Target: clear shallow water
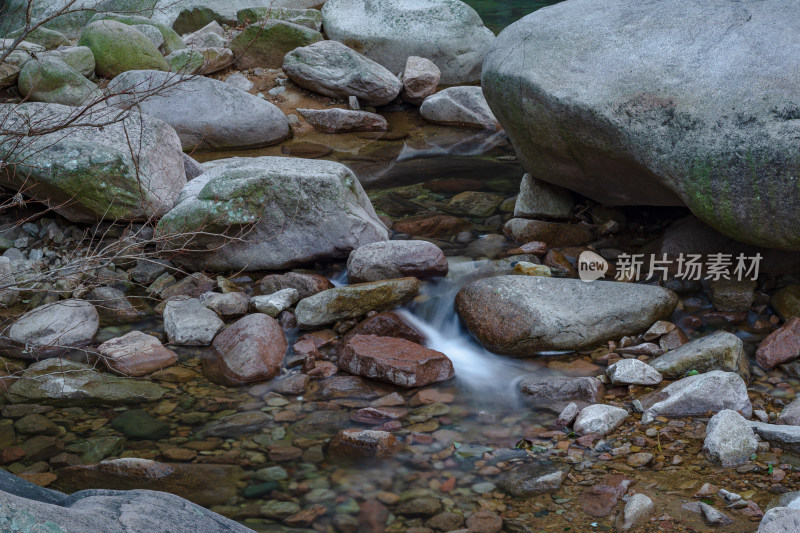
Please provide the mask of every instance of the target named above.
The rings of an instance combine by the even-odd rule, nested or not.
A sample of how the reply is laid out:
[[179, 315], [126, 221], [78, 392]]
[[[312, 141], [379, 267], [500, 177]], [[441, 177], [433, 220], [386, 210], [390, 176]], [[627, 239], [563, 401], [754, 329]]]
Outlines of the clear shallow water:
[[489, 0], [465, 0], [465, 2], [475, 9], [479, 14], [483, 20], [485, 25], [497, 34], [504, 28], [528, 14], [541, 8], [557, 3], [561, 0]]

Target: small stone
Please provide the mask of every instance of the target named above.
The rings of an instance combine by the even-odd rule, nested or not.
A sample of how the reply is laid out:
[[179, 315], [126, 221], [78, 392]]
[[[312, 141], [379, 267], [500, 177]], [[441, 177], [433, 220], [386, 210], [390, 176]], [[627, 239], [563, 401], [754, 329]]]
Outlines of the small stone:
[[635, 468], [647, 466], [652, 463], [654, 458], [653, 454], [645, 452], [639, 452], [637, 453], [632, 453], [626, 457], [626, 461], [628, 465]]
[[606, 374], [612, 384], [628, 384], [649, 386], [656, 385], [661, 382], [663, 378], [661, 374], [651, 366], [637, 359], [623, 359], [608, 367]]
[[643, 524], [655, 511], [655, 506], [651, 499], [645, 495], [640, 493], [634, 495], [629, 498], [623, 511], [620, 516], [620, 525], [622, 530], [626, 531], [630, 529]]
[[207, 292], [200, 296], [200, 302], [205, 306], [213, 311], [223, 319], [228, 319], [238, 317], [246, 314], [250, 303], [250, 298], [247, 294], [240, 292], [230, 292], [222, 294], [211, 292]]
[[108, 369], [118, 374], [130, 376], [142, 376], [165, 368], [177, 363], [178, 357], [173, 351], [165, 348], [157, 338], [139, 331], [133, 331], [121, 337], [115, 338], [105, 342], [98, 347], [98, 352], [102, 355], [102, 359]]
[[209, 345], [219, 331], [223, 329], [225, 324], [214, 312], [207, 308], [196, 297], [185, 300], [171, 300], [167, 302], [164, 312], [164, 325], [170, 344], [187, 345]]
[[580, 435], [595, 434], [602, 435], [606, 435], [618, 427], [627, 418], [628, 413], [625, 409], [603, 404], [596, 404], [584, 408], [580, 412], [574, 424], [574, 431]]
[[469, 517], [466, 522], [469, 533], [499, 533], [503, 528], [503, 519], [496, 514], [489, 511], [478, 511]]
[[769, 370], [777, 366], [797, 359], [800, 354], [800, 318], [796, 317], [792, 317], [785, 324], [765, 338], [761, 343], [756, 351], [756, 360], [762, 368]]
[[255, 296], [251, 298], [251, 306], [260, 313], [263, 313], [273, 318], [277, 317], [280, 313], [289, 308], [299, 301], [300, 297], [299, 292], [293, 288], [286, 288], [275, 292], [269, 295]]
[[708, 459], [725, 467], [735, 467], [745, 464], [756, 450], [758, 443], [746, 420], [737, 412], [730, 410], [722, 410], [711, 418], [707, 426], [703, 449]]
[[170, 432], [170, 425], [151, 416], [147, 411], [139, 409], [134, 409], [123, 412], [112, 420], [111, 427], [129, 438], [136, 439], [157, 440], [169, 436]]
[[555, 423], [555, 427], [567, 427], [571, 425], [577, 417], [579, 410], [578, 406], [575, 402], [571, 402], [565, 407], [559, 415]]

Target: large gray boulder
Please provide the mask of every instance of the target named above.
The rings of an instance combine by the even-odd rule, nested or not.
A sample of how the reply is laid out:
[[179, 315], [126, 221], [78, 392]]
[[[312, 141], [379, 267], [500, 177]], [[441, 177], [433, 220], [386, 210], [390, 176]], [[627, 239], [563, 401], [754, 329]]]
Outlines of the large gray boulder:
[[284, 56], [283, 69], [291, 80], [308, 90], [334, 98], [346, 99], [350, 96], [356, 96], [363, 104], [380, 106], [392, 102], [402, 90], [403, 84], [392, 72], [341, 43], [334, 41], [320, 41], [313, 44], [295, 49]]
[[680, 0], [652, 3], [633, 0], [609, 0], [600, 9], [593, 0], [571, 0], [535, 12], [507, 28], [493, 43], [484, 60], [482, 83], [489, 104], [510, 137], [527, 171], [533, 176], [572, 189], [608, 205], [687, 205], [699, 219], [725, 234], [743, 242], [777, 248], [800, 250], [800, 192], [796, 183], [800, 162], [796, 155], [800, 124], [800, 79], [794, 75], [800, 68], [796, 29], [800, 23], [800, 11], [793, 0], [771, 2], [714, 0], [688, 4]]
[[170, 209], [186, 182], [180, 143], [175, 131], [161, 120], [132, 112], [125, 118], [105, 125], [101, 131], [97, 126], [114, 118], [100, 110], [73, 117], [74, 108], [57, 104], [25, 103], [17, 105], [8, 104], [0, 106], [0, 119], [4, 130], [22, 135], [30, 131], [28, 124], [32, 122], [38, 128], [58, 128], [54, 132], [33, 137], [29, 142], [18, 143], [17, 135], [0, 136], [0, 159], [13, 164], [6, 167], [10, 170], [4, 177], [15, 187], [25, 187], [24, 194], [50, 203], [58, 213], [75, 222], [93, 222], [103, 218], [120, 221], [145, 220], [163, 215]]
[[497, 353], [519, 356], [525, 356], [552, 350], [574, 350], [593, 347], [609, 340], [643, 332], [655, 322], [669, 316], [677, 304], [677, 296], [671, 291], [654, 286], [614, 282], [602, 282], [586, 283], [579, 280], [529, 276], [499, 276], [477, 280], [467, 285], [456, 296], [456, 309], [472, 334], [487, 348]]
[[[283, 269], [323, 259], [340, 258], [362, 245], [388, 239], [388, 231], [378, 218], [369, 200], [355, 176], [348, 168], [336, 162], [282, 157], [260, 157], [256, 158], [231, 158], [220, 162], [189, 183], [172, 211], [162, 218], [157, 227], [157, 235], [174, 237], [167, 247], [179, 249], [190, 242], [193, 249], [208, 251], [182, 252], [171, 259], [184, 266], [222, 270], [266, 270]], [[206, 234], [192, 235], [201, 230]]]
[[13, 340], [27, 346], [26, 350], [17, 356], [24, 358], [35, 358], [58, 355], [70, 349], [85, 346], [91, 343], [99, 327], [99, 316], [95, 306], [85, 300], [71, 299], [40, 306], [24, 314], [14, 322], [7, 334]]
[[445, 84], [471, 83], [478, 80], [485, 51], [494, 38], [494, 34], [484, 26], [477, 12], [465, 3], [458, 0], [397, 0], [390, 2], [382, 0], [329, 0], [323, 8], [323, 25], [328, 38], [345, 43], [396, 73], [402, 71], [408, 56], [422, 56], [434, 62], [441, 71], [441, 82]]
[[224, 82], [200, 76], [187, 76], [151, 70], [128, 71], [114, 79], [108, 86], [109, 104], [127, 108], [135, 106], [141, 113], [162, 119], [176, 129], [184, 149], [238, 149], [262, 147], [280, 142], [290, 135], [287, 117], [274, 105]]
[[126, 491], [95, 489], [83, 490], [70, 495], [37, 486], [5, 471], [0, 471], [0, 527], [2, 531], [58, 532], [75, 531], [132, 531], [169, 531], [173, 533], [253, 533], [250, 529], [175, 495], [164, 492], [147, 490], [134, 490]]
[[793, 531], [800, 531], [800, 509], [796, 508], [782, 507], [776, 507], [767, 511], [764, 515], [759, 525], [757, 533], [785, 533]]

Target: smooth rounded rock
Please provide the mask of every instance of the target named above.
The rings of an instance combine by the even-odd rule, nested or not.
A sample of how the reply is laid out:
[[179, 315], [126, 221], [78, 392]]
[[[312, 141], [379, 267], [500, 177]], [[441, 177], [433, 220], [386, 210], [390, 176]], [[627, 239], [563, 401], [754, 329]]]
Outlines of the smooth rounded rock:
[[287, 343], [283, 330], [276, 320], [264, 314], [256, 313], [240, 319], [217, 336], [212, 344], [213, 354], [220, 371], [230, 381], [239, 384], [268, 380], [279, 374], [287, 347]]
[[654, 322], [669, 316], [677, 304], [677, 295], [660, 287], [604, 281], [588, 283], [579, 280], [550, 278], [537, 276], [498, 276], [471, 282], [456, 295], [456, 309], [473, 335], [487, 348], [497, 353], [520, 356], [530, 355], [549, 350], [573, 350], [592, 347], [609, 340], [643, 332]]
[[443, 276], [447, 275], [448, 269], [447, 259], [439, 247], [427, 241], [406, 240], [402, 241], [395, 240], [368, 244], [362, 246], [351, 252], [347, 262], [348, 278], [352, 283], [358, 283], [412, 276], [420, 279]]
[[624, 420], [628, 417], [628, 412], [621, 408], [603, 404], [595, 404], [583, 408], [579, 413], [573, 425], [574, 431], [580, 435], [596, 434], [601, 436], [605, 436], [621, 425]]
[[737, 467], [745, 464], [756, 451], [758, 446], [758, 442], [752, 430], [742, 415], [733, 410], [722, 410], [711, 418], [706, 428], [706, 435], [703, 447], [703, 451], [710, 460], [724, 467]]
[[132, 70], [146, 70], [150, 69], [164, 71], [168, 71], [168, 65], [155, 45], [143, 34], [132, 27], [113, 20], [101, 20], [90, 24], [84, 29], [78, 45], [90, 47], [95, 57], [97, 75], [101, 77], [112, 78], [124, 72]]
[[41, 306], [26, 313], [16, 320], [7, 333], [11, 339], [30, 347], [29, 351], [19, 354], [18, 357], [27, 358], [52, 357], [71, 349], [84, 346], [91, 343], [99, 327], [99, 316], [94, 306], [88, 302], [76, 299], [70, 299]]

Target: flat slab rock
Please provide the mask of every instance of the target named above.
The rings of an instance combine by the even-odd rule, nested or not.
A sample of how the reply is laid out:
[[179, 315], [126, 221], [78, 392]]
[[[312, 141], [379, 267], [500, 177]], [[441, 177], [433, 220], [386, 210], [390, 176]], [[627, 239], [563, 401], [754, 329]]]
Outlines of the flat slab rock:
[[533, 276], [498, 276], [477, 280], [467, 285], [456, 295], [456, 309], [470, 331], [482, 345], [496, 353], [519, 356], [534, 355], [543, 351], [580, 349], [595, 346], [609, 340], [643, 332], [658, 320], [670, 316], [677, 303], [677, 296], [671, 291], [659, 287], [606, 281], [590, 283], [571, 279], [561, 279]]
[[173, 533], [253, 533], [250, 529], [175, 495], [151, 490], [135, 490], [129, 491], [96, 489], [86, 490], [70, 495], [39, 487], [6, 472], [0, 472], [0, 508], [4, 509], [0, 517], [0, 531], [20, 531], [20, 524], [26, 525], [24, 531], [87, 531], [103, 532], [118, 531], [169, 531]]
[[525, 399], [534, 404], [550, 404], [556, 402], [566, 403], [571, 402], [582, 402], [586, 404], [593, 404], [602, 400], [604, 389], [602, 382], [592, 377], [560, 377], [531, 375], [523, 377], [520, 383], [520, 390]]
[[448, 357], [444, 354], [404, 339], [366, 335], [356, 335], [348, 341], [339, 357], [339, 367], [344, 371], [367, 378], [390, 383], [403, 387], [417, 387], [448, 380], [454, 377], [455, 373], [452, 363]]

